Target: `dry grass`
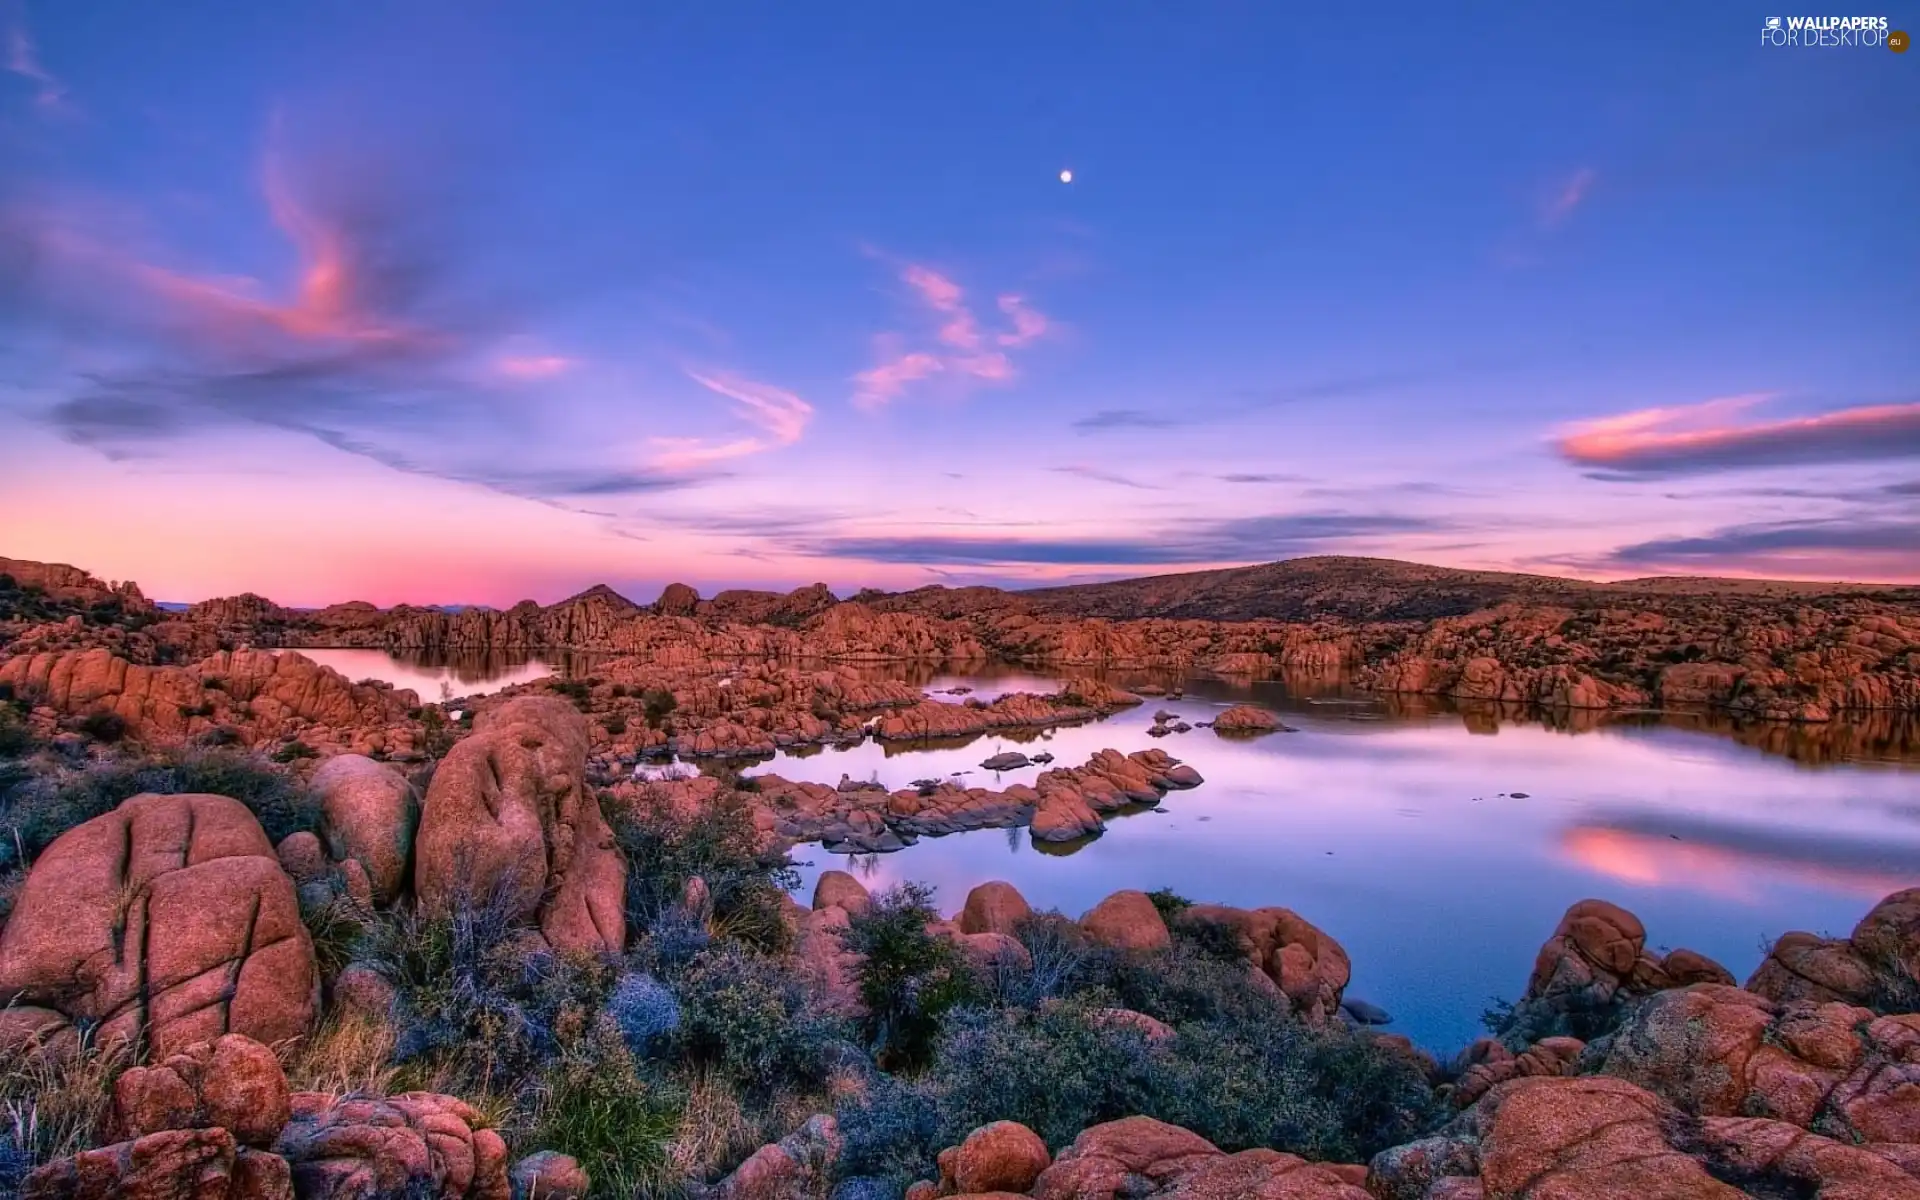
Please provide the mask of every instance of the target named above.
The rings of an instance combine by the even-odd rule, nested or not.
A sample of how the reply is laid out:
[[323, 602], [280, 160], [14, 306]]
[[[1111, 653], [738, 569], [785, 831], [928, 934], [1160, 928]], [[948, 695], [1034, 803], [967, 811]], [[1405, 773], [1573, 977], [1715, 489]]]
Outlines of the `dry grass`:
[[44, 1049], [13, 1055], [0, 1065], [0, 1138], [10, 1139], [16, 1150], [36, 1165], [98, 1145], [111, 1107], [113, 1083], [124, 1069], [135, 1064], [135, 1054], [123, 1044], [104, 1049], [84, 1043], [64, 1052]]
[[361, 1013], [337, 1013], [326, 1018], [311, 1034], [275, 1046], [292, 1090], [345, 1094], [385, 1095], [390, 1092], [396, 1070], [388, 1064], [394, 1047], [394, 1032], [390, 1023]]
[[801, 1126], [812, 1114], [833, 1110], [828, 1096], [782, 1094], [770, 1108], [750, 1112], [733, 1085], [722, 1072], [704, 1068], [691, 1071], [683, 1079], [685, 1106], [676, 1132], [666, 1149], [670, 1177], [711, 1180], [730, 1171], [763, 1145], [777, 1141]]

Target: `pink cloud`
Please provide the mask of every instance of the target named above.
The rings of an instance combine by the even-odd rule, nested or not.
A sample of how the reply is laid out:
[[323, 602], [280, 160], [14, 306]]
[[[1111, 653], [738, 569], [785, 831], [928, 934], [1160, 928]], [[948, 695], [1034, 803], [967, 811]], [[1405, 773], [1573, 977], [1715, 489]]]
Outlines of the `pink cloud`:
[[1597, 171], [1590, 167], [1582, 167], [1565, 180], [1543, 205], [1540, 214], [1540, 223], [1546, 227], [1553, 227], [1564, 221], [1585, 201], [1597, 179]]
[[998, 297], [999, 308], [1013, 324], [1013, 331], [998, 335], [999, 343], [1006, 346], [1020, 346], [1044, 336], [1050, 330], [1050, 323], [1044, 315], [1026, 306], [1023, 298], [1019, 295], [1008, 294]]
[[909, 385], [938, 373], [945, 368], [942, 360], [929, 352], [910, 352], [885, 359], [854, 377], [858, 386], [855, 396], [856, 405], [865, 408], [877, 408], [898, 397]]
[[567, 357], [554, 355], [538, 355], [534, 356], [506, 356], [496, 360], [495, 367], [499, 374], [514, 380], [529, 381], [553, 378], [568, 372], [576, 365], [576, 360]]
[[899, 334], [885, 334], [876, 340], [877, 362], [855, 376], [855, 405], [867, 409], [880, 408], [903, 394], [914, 384], [939, 374], [997, 384], [1012, 380], [1018, 372], [1005, 350], [1020, 347], [1044, 337], [1052, 327], [1047, 317], [1015, 294], [1003, 294], [996, 305], [1011, 327], [992, 335], [990, 344], [1004, 349], [990, 349], [975, 312], [967, 305], [964, 290], [948, 276], [924, 265], [908, 263], [900, 271], [900, 277], [939, 320], [934, 335], [940, 348], [904, 349]]
[[1738, 414], [1773, 397], [1764, 393], [1721, 398], [1687, 406], [1643, 409], [1574, 426], [1555, 441], [1559, 453], [1572, 462], [1624, 472], [1666, 474], [1868, 460], [1920, 454], [1920, 403], [1861, 406], [1813, 416], [1765, 422], [1737, 422]]
[[764, 434], [724, 442], [692, 437], [655, 437], [649, 440], [656, 450], [650, 465], [664, 471], [684, 471], [757, 454], [799, 442], [814, 413], [813, 407], [798, 395], [787, 390], [726, 373], [689, 371], [687, 376], [704, 387], [733, 401], [735, 416], [762, 430]]
[[199, 274], [159, 264], [128, 249], [128, 230], [110, 226], [98, 231], [76, 224], [75, 217], [87, 207], [67, 202], [18, 205], [0, 216], [42, 253], [54, 285], [110, 309], [145, 300], [151, 303], [142, 316], [179, 329], [200, 341], [232, 349], [259, 349], [285, 338], [298, 341], [419, 346], [440, 340], [422, 331], [402, 329], [378, 310], [378, 287], [369, 277], [367, 247], [346, 220], [312, 212], [295, 197], [276, 158], [268, 157], [260, 183], [272, 221], [295, 247], [299, 267], [286, 299], [271, 298], [257, 280], [242, 276]]

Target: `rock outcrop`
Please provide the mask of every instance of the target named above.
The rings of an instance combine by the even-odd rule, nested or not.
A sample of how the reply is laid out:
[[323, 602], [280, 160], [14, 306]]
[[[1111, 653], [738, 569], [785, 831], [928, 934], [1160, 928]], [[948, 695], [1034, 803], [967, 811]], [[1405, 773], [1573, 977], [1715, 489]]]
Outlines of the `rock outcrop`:
[[[117, 1142], [45, 1164], [26, 1179], [22, 1195], [29, 1200], [354, 1200], [401, 1196], [423, 1200], [510, 1200], [505, 1145], [472, 1108], [451, 1097], [421, 1092], [386, 1098], [292, 1093], [271, 1049], [244, 1036], [227, 1035], [185, 1047], [151, 1066], [130, 1068], [115, 1083], [110, 1129]], [[573, 1163], [560, 1155], [526, 1159], [537, 1169]], [[585, 1180], [574, 1165], [569, 1179]]]
[[[1022, 1126], [1006, 1121], [976, 1129], [959, 1147], [941, 1152], [941, 1182], [916, 1184], [907, 1194], [908, 1200], [949, 1196], [998, 1200], [1203, 1200], [1371, 1200], [1364, 1186], [1366, 1167], [1344, 1164], [1310, 1163], [1294, 1155], [1261, 1149], [1228, 1154], [1195, 1133], [1145, 1116], [1135, 1116], [1087, 1128], [1049, 1164], [1038, 1138]], [[968, 1182], [993, 1185], [967, 1189]], [[1033, 1170], [1030, 1185], [1020, 1184]]]
[[453, 1097], [417, 1092], [384, 1098], [297, 1093], [291, 1097], [292, 1116], [274, 1144], [274, 1151], [290, 1165], [295, 1194], [301, 1197], [420, 1197], [424, 1200], [510, 1200], [507, 1146], [472, 1107]]
[[1920, 1006], [1920, 889], [1908, 889], [1886, 896], [1861, 921], [1847, 939], [1828, 939], [1802, 931], [1790, 932], [1777, 939], [1766, 958], [1746, 983], [1746, 989], [1775, 1001], [1837, 1001], [1874, 1007], [1899, 998]]
[[1526, 1043], [1544, 1035], [1590, 1038], [1609, 1030], [1627, 1001], [1675, 987], [1698, 983], [1732, 984], [1734, 978], [1714, 960], [1684, 947], [1659, 956], [1647, 952], [1645, 927], [1636, 915], [1606, 901], [1590, 899], [1573, 903], [1539, 951], [1526, 990], [1509, 1024], [1517, 1041], [1508, 1048], [1520, 1052]]
[[313, 946], [301, 919], [293, 886], [255, 817], [237, 801], [219, 795], [140, 795], [58, 837], [33, 864], [0, 941], [0, 1044], [69, 1039], [77, 1022], [94, 1026], [96, 1040], [124, 1042], [144, 1036], [151, 1053], [164, 1059], [184, 1046], [234, 1032], [268, 1043], [304, 1034], [316, 1016], [320, 987]]
[[1659, 993], [1638, 1006], [1618, 1031], [1588, 1047], [1585, 1066], [1642, 1086], [1691, 1114], [1713, 1117], [1766, 1116], [1847, 1141], [1920, 1145], [1920, 1013], [1885, 1017], [1841, 1003], [1777, 1005], [1748, 991], [1724, 985], [1706, 984]]
[[1337, 1017], [1352, 969], [1346, 950], [1333, 938], [1291, 909], [1276, 907], [1244, 909], [1214, 904], [1193, 904], [1176, 914], [1176, 922], [1184, 924], [1211, 923], [1231, 930], [1258, 983], [1276, 989], [1299, 1017], [1311, 1024], [1322, 1024]]
[[108, 711], [124, 721], [128, 736], [148, 742], [176, 742], [222, 728], [248, 746], [300, 740], [315, 749], [334, 748], [361, 753], [409, 754], [418, 738], [418, 726], [407, 714], [419, 703], [412, 693], [379, 685], [350, 683], [343, 676], [296, 653], [221, 651], [190, 667], [136, 665], [103, 647], [79, 651], [28, 654], [0, 661], [0, 681], [37, 706], [68, 717]]
[[1833, 1200], [1920, 1200], [1920, 1182], [1897, 1165], [1900, 1149], [1834, 1141], [1787, 1123], [1764, 1118], [1693, 1118], [1626, 1080], [1605, 1077], [1521, 1078], [1500, 1084], [1437, 1135], [1383, 1152], [1372, 1161], [1367, 1186], [1375, 1200], [1747, 1200], [1756, 1196], [1817, 1196]]
[[416, 896], [427, 912], [449, 912], [461, 904], [504, 903], [514, 918], [534, 923], [555, 949], [619, 953], [625, 945], [624, 894], [626, 867], [596, 798], [584, 780], [588, 742], [585, 718], [557, 696], [527, 695], [481, 714], [470, 736], [457, 743], [435, 771], [421, 815], [414, 866]]

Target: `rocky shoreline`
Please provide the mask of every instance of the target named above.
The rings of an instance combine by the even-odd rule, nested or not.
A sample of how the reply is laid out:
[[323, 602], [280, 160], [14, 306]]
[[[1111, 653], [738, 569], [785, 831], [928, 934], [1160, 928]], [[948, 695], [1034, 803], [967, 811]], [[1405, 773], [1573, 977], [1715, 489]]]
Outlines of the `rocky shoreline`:
[[[1819, 723], [1847, 713], [1920, 712], [1920, 601], [1911, 590], [1797, 586], [1777, 595], [1731, 581], [1698, 581], [1688, 590], [1533, 579], [1525, 585], [1479, 583], [1477, 574], [1376, 562], [1371, 587], [1355, 579], [1364, 560], [1305, 560], [1283, 581], [1312, 599], [1293, 618], [1075, 615], [1107, 611], [1103, 602], [1075, 600], [1075, 588], [1028, 594], [973, 588], [836, 598], [821, 584], [786, 593], [728, 591], [707, 600], [678, 583], [644, 607], [601, 585], [549, 606], [526, 601], [507, 609], [376, 608], [362, 601], [297, 611], [252, 594], [205, 601], [181, 613], [160, 613], [130, 584], [110, 585], [72, 567], [0, 558], [0, 573], [74, 609], [63, 621], [0, 620], [9, 655], [105, 646], [135, 665], [199, 657], [237, 647], [369, 647], [395, 651], [579, 651], [618, 656], [670, 672], [703, 662], [972, 664], [1003, 661], [1055, 668], [1146, 669], [1268, 677], [1287, 671], [1341, 672], [1375, 692], [1534, 705], [1557, 712], [1657, 707], [1718, 709], [1750, 719]], [[1430, 619], [1403, 619], [1423, 593], [1455, 596]], [[1206, 601], [1202, 593], [1187, 609], [1249, 612], [1240, 601]], [[1313, 564], [1341, 584], [1323, 595]]]

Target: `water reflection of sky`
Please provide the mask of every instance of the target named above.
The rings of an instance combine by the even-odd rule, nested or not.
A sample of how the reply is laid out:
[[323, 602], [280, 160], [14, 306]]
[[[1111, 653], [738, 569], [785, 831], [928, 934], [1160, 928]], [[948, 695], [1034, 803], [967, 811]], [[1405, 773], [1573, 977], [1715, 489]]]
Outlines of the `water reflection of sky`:
[[[1022, 829], [927, 839], [899, 854], [852, 860], [802, 846], [804, 892], [826, 867], [852, 868], [874, 887], [909, 878], [935, 885], [942, 908], [955, 910], [974, 883], [1009, 879], [1036, 905], [1079, 914], [1114, 889], [1167, 887], [1198, 900], [1291, 906], [1338, 938], [1354, 958], [1354, 993], [1390, 1009], [1397, 1029], [1436, 1049], [1459, 1046], [1478, 1032], [1477, 1015], [1491, 996], [1514, 997], [1523, 988], [1535, 951], [1568, 903], [1599, 895], [1638, 912], [1655, 947], [1687, 946], [1714, 956], [1743, 978], [1759, 961], [1763, 940], [1792, 928], [1844, 933], [1883, 892], [1920, 881], [1920, 771], [1912, 764], [1838, 764], [1812, 769], [1728, 737], [1650, 722], [1611, 725], [1580, 734], [1534, 724], [1381, 705], [1314, 702], [1278, 686], [1193, 681], [1184, 700], [1155, 699], [1096, 724], [927, 749], [871, 743], [844, 749], [809, 748], [752, 768], [819, 782], [874, 778], [891, 788], [960, 771], [965, 784], [997, 787], [1034, 778], [1034, 769], [994, 776], [977, 764], [998, 749], [1050, 750], [1062, 765], [1077, 765], [1097, 749], [1161, 747], [1194, 765], [1208, 780], [1199, 790], [1170, 795], [1161, 810], [1110, 819], [1107, 834], [1067, 854], [1037, 850]], [[1297, 731], [1246, 741], [1221, 739], [1206, 729], [1155, 740], [1144, 731], [1159, 708], [1195, 721], [1249, 697], [1277, 709]], [[932, 690], [971, 685], [974, 697], [1057, 688], [1054, 676], [1000, 669], [974, 676], [917, 677]], [[342, 668], [352, 678], [378, 674], [379, 651], [312, 652], [373, 656]]]
[[543, 661], [523, 655], [477, 654], [462, 656], [413, 655], [401, 658], [379, 649], [331, 649], [301, 648], [296, 652], [336, 671], [353, 681], [376, 679], [413, 692], [424, 702], [490, 693], [511, 685], [553, 674], [553, 668]]
[[[1491, 995], [1514, 997], [1523, 987], [1535, 951], [1568, 903], [1601, 895], [1641, 914], [1654, 946], [1688, 946], [1717, 957], [1742, 977], [1758, 963], [1762, 939], [1794, 927], [1843, 932], [1884, 891], [1920, 881], [1920, 771], [1848, 765], [1811, 770], [1723, 737], [1645, 724], [1576, 735], [1518, 722], [1472, 733], [1458, 715], [1391, 721], [1366, 708], [1271, 699], [1298, 731], [1233, 742], [1203, 730], [1156, 740], [1144, 733], [1156, 709], [1203, 720], [1246, 690], [1206, 684], [1183, 701], [1156, 700], [1097, 725], [1055, 730], [1031, 742], [988, 736], [964, 747], [900, 754], [875, 744], [782, 758], [755, 769], [832, 783], [844, 773], [899, 787], [918, 777], [972, 770], [962, 781], [991, 787], [1033, 778], [1033, 770], [996, 777], [976, 765], [999, 748], [1046, 749], [1071, 766], [1106, 745], [1129, 751], [1157, 744], [1194, 765], [1208, 780], [1199, 790], [1171, 795], [1162, 809], [1110, 821], [1107, 834], [1066, 856], [1038, 852], [1022, 831], [988, 831], [925, 841], [899, 854], [852, 860], [802, 846], [808, 884], [825, 867], [852, 868], [874, 886], [911, 878], [935, 884], [942, 907], [955, 909], [973, 884], [996, 877], [1014, 882], [1035, 905], [1079, 914], [1116, 887], [1169, 888], [1196, 899], [1293, 907], [1340, 939], [1355, 960], [1354, 992], [1393, 1011], [1398, 1029], [1433, 1047], [1455, 1047], [1477, 1034], [1477, 1015]], [[1001, 677], [974, 694], [1049, 687], [1046, 679]]]

